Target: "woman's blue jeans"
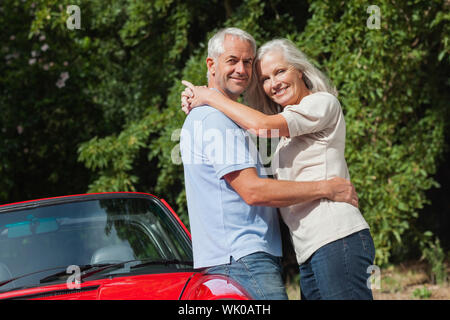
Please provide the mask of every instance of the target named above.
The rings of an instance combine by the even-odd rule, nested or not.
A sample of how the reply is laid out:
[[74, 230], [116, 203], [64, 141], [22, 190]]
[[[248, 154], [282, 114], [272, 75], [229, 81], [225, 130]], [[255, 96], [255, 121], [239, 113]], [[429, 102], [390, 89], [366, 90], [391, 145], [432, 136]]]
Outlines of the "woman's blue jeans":
[[256, 300], [288, 300], [281, 274], [282, 270], [281, 263], [281, 258], [273, 256], [264, 252], [256, 252], [243, 257], [237, 260], [231, 259], [231, 263], [207, 268], [206, 271], [209, 274], [221, 274], [231, 278], [237, 282]]
[[375, 254], [375, 247], [369, 229], [365, 229], [325, 245], [317, 250], [306, 262], [300, 265], [300, 276], [301, 298], [307, 300], [372, 300], [373, 298], [371, 289], [368, 280], [371, 275], [369, 266], [373, 265]]

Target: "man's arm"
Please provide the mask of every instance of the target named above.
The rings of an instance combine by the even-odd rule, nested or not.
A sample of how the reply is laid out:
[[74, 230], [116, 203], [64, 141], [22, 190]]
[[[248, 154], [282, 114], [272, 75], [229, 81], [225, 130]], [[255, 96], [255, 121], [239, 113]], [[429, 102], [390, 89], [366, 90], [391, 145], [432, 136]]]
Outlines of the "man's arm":
[[350, 181], [342, 178], [336, 178], [322, 181], [302, 182], [279, 180], [258, 177], [255, 167], [232, 172], [223, 177], [230, 185], [243, 199], [247, 204], [257, 206], [284, 207], [299, 203], [325, 198], [338, 202], [346, 202], [358, 207], [358, 199], [354, 188]]

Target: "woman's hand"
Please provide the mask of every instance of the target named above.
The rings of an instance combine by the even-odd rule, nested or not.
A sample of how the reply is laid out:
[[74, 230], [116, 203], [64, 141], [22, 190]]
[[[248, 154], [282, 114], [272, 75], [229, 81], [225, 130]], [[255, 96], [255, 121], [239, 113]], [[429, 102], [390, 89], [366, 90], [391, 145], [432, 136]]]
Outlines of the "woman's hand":
[[214, 91], [209, 89], [205, 86], [195, 86], [191, 83], [182, 79], [182, 84], [186, 86], [185, 90], [181, 93], [181, 106], [183, 111], [187, 114], [194, 108], [203, 105], [208, 104], [210, 96], [214, 94]]

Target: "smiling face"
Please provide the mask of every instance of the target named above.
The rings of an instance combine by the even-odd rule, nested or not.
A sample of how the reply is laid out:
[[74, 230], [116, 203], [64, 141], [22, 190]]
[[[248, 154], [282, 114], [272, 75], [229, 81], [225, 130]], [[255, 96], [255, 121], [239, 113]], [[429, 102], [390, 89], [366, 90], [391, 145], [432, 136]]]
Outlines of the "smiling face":
[[275, 50], [266, 54], [258, 61], [257, 68], [259, 79], [265, 93], [270, 99], [284, 108], [286, 106], [299, 104], [302, 98], [310, 93], [303, 81], [301, 72], [291, 65], [287, 63], [281, 51]]
[[210, 87], [214, 87], [218, 89], [223, 93], [235, 101], [248, 86], [250, 82], [252, 74], [252, 65], [254, 57], [254, 52], [252, 46], [249, 41], [243, 40], [237, 37], [226, 35], [223, 44], [224, 51], [217, 59], [207, 58], [207, 65], [211, 76]]

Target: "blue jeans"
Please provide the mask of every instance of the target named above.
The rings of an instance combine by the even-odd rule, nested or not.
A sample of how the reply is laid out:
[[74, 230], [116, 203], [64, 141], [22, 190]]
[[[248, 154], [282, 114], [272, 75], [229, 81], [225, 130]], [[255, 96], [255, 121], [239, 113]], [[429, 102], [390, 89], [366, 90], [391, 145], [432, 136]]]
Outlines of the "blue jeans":
[[300, 265], [300, 276], [301, 298], [307, 300], [318, 300], [322, 299], [331, 300], [373, 300], [372, 292], [367, 282], [371, 275], [368, 267], [373, 265], [375, 254], [375, 247], [369, 229], [365, 229], [340, 239], [329, 243], [320, 248], [306, 261]]
[[273, 256], [264, 252], [256, 252], [243, 257], [236, 261], [232, 258], [229, 264], [220, 265], [207, 268], [206, 271], [207, 274], [220, 274], [229, 277], [237, 282], [256, 300], [288, 300], [281, 274], [282, 269], [281, 264], [281, 258]]

